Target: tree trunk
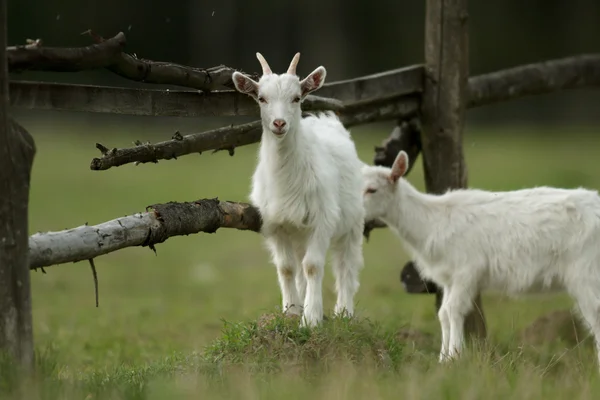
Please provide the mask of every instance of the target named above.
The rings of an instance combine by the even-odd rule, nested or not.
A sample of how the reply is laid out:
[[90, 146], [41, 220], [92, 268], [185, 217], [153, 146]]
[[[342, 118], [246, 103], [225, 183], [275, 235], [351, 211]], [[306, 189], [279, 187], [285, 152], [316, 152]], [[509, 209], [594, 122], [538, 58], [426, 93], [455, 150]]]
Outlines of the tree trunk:
[[27, 369], [33, 368], [33, 345], [28, 240], [28, 204], [30, 176], [35, 150], [33, 139], [27, 132], [8, 116], [8, 72], [6, 55], [7, 39], [7, 32], [6, 0], [0, 0], [0, 352], [6, 353], [12, 359]]
[[[422, 125], [422, 149], [426, 188], [429, 193], [441, 194], [452, 188], [463, 188], [467, 186], [467, 173], [462, 144], [462, 134], [465, 116], [468, 76], [468, 23], [467, 0], [427, 0], [426, 6], [425, 39], [425, 60], [426, 70], [421, 109]], [[468, 337], [486, 338], [486, 325], [482, 307], [480, 293], [475, 298], [474, 310], [467, 316], [465, 323], [465, 331]], [[436, 295], [436, 304], [439, 308], [442, 293], [442, 289]]]

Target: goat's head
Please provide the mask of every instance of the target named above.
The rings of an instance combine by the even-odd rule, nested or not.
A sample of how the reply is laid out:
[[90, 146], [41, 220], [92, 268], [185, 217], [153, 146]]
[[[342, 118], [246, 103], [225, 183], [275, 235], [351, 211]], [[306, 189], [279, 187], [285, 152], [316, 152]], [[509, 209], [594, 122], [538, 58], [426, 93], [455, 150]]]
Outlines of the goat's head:
[[366, 220], [378, 219], [383, 217], [388, 209], [394, 206], [395, 199], [395, 195], [398, 189], [397, 187], [400, 180], [404, 175], [408, 169], [409, 163], [407, 152], [400, 151], [396, 157], [394, 162], [391, 168], [380, 166], [372, 166], [366, 165], [362, 167], [363, 185], [363, 202], [366, 214]]
[[252, 97], [259, 104], [264, 128], [273, 133], [275, 137], [282, 138], [291, 130], [296, 128], [293, 124], [297, 124], [301, 116], [301, 103], [308, 94], [318, 89], [323, 85], [327, 73], [323, 65], [317, 68], [301, 82], [296, 73], [296, 68], [301, 53], [296, 53], [288, 68], [287, 72], [279, 75], [272, 72], [267, 62], [261, 54], [257, 53], [256, 55], [262, 67], [262, 76], [258, 82], [237, 71], [233, 73], [232, 79], [237, 90]]

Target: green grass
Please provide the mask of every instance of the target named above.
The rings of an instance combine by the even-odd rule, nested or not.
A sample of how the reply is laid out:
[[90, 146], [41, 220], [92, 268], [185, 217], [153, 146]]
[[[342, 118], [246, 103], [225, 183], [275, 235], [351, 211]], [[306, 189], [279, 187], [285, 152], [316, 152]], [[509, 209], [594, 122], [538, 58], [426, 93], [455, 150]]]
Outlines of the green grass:
[[[397, 277], [407, 257], [396, 238], [386, 230], [375, 231], [364, 248], [366, 266], [362, 272], [355, 320], [332, 319], [316, 330], [303, 330], [277, 315], [266, 326], [261, 315], [271, 313], [281, 304], [276, 274], [258, 234], [223, 229], [212, 235], [204, 234], [170, 239], [157, 247], [158, 256], [146, 248], [130, 248], [95, 259], [100, 287], [100, 308], [94, 306], [93, 280], [87, 263], [68, 264], [46, 268], [47, 274], [32, 272], [34, 333], [38, 355], [38, 371], [32, 382], [19, 383], [13, 368], [0, 361], [0, 398], [52, 399], [57, 398], [118, 398], [147, 399], [200, 398], [424, 398], [519, 398], [578, 399], [597, 398], [600, 388], [593, 348], [588, 344], [566, 349], [560, 341], [540, 347], [523, 346], [517, 333], [546, 312], [572, 306], [566, 296], [541, 295], [515, 299], [490, 294], [485, 297], [490, 343], [479, 351], [468, 351], [460, 361], [443, 367], [437, 364], [439, 329], [431, 296], [405, 295]], [[19, 120], [34, 135], [38, 149], [32, 179], [30, 211], [30, 232], [62, 229], [87, 223], [93, 224], [139, 211], [154, 203], [216, 197], [227, 200], [247, 201], [250, 179], [256, 158], [256, 145], [237, 149], [234, 158], [225, 153], [192, 155], [156, 164], [129, 165], [101, 172], [88, 170], [91, 158], [97, 156], [96, 142], [118, 147], [129, 146], [134, 139], [158, 141], [169, 137], [176, 128], [185, 133], [201, 130], [190, 120], [123, 119], [88, 122], [83, 118], [70, 119], [47, 116], [34, 119], [20, 116]], [[510, 127], [496, 130], [468, 127], [464, 141], [471, 186], [495, 190], [514, 189], [537, 185], [600, 188], [600, 134], [584, 128], [542, 130], [529, 127]], [[371, 161], [373, 148], [390, 132], [388, 128], [352, 129], [362, 160]], [[433, 335], [417, 346], [397, 339], [396, 333], [407, 326]], [[323, 291], [326, 311], [329, 315], [335, 299], [332, 277], [328, 268]], [[409, 179], [420, 188], [424, 188], [420, 158]]]

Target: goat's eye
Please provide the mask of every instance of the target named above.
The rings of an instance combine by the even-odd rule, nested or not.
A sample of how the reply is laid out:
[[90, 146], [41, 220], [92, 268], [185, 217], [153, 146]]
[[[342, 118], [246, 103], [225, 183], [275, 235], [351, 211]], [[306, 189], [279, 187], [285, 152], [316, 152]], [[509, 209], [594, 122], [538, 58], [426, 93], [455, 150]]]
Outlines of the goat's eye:
[[367, 188], [366, 191], [367, 194], [371, 194], [376, 193], [377, 189], [369, 188]]
[[265, 98], [261, 96], [261, 97], [258, 98], [259, 102], [263, 103], [267, 103], [266, 102]]
[[300, 97], [298, 96], [297, 96], [291, 101], [294, 103], [296, 103], [300, 101]]

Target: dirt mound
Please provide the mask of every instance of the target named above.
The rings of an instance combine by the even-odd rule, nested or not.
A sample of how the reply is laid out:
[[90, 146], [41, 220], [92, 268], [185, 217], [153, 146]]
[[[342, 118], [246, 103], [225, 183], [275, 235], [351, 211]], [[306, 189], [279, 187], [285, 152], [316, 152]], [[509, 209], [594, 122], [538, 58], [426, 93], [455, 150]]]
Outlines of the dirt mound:
[[585, 340], [588, 336], [588, 331], [586, 326], [581, 322], [580, 318], [569, 310], [558, 310], [545, 315], [539, 318], [521, 332], [519, 338], [523, 344], [534, 346], [541, 346], [553, 342], [560, 341], [568, 345], [574, 346], [584, 341], [583, 343], [592, 342], [589, 340]]
[[412, 347], [412, 343], [418, 342], [427, 337], [415, 331], [394, 332], [381, 329], [379, 325], [366, 319], [330, 317], [319, 326], [314, 328], [299, 327], [299, 317], [278, 313], [269, 313], [261, 316], [255, 321], [240, 323], [225, 322], [222, 335], [206, 348], [204, 355], [205, 361], [230, 364], [241, 363], [250, 364], [259, 369], [278, 369], [285, 364], [304, 365], [315, 363], [326, 365], [333, 361], [371, 362], [377, 365], [393, 368], [402, 358], [403, 349]]
[[417, 330], [410, 328], [403, 328], [398, 331], [395, 337], [397, 341], [404, 344], [416, 349], [427, 348], [431, 347], [433, 344], [433, 335], [429, 333]]

